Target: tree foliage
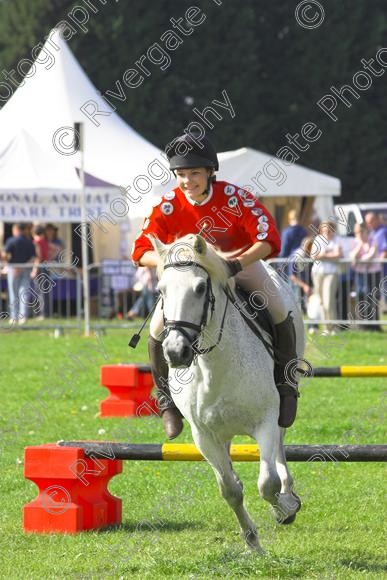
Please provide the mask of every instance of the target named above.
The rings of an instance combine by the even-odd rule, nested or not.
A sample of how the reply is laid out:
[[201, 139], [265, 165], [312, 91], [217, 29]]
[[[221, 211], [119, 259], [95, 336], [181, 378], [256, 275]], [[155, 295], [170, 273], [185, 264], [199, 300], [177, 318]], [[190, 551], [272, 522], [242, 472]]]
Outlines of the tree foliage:
[[[196, 0], [206, 17], [175, 51], [167, 51], [172, 63], [165, 70], [148, 62], [150, 74], [138, 88], [129, 88], [121, 81], [124, 70], [136, 67], [136, 62], [155, 43], [164, 46], [159, 36], [172, 27], [170, 18], [179, 19], [193, 5], [191, 0], [162, 0], [152, 3], [135, 0], [124, 2], [91, 0], [99, 12], [94, 15], [91, 10], [87, 34], [80, 30], [68, 43], [95, 85], [104, 93], [108, 90], [117, 92], [118, 80], [125, 90], [126, 99], [122, 101], [111, 99], [120, 115], [135, 129], [160, 148], [196, 118], [192, 107], [202, 110], [215, 99], [222, 100], [222, 90], [226, 90], [235, 110], [235, 119], [223, 110], [223, 121], [215, 120], [212, 135], [220, 151], [249, 146], [273, 154], [287, 142], [286, 133], [298, 133], [306, 122], [315, 122], [323, 136], [300, 155], [299, 163], [339, 177], [343, 180], [343, 201], [384, 200], [387, 169], [385, 159], [387, 123], [385, 105], [387, 75], [372, 78], [372, 87], [360, 92], [360, 99], [349, 96], [351, 108], [338, 100], [335, 122], [316, 105], [319, 99], [346, 84], [353, 86], [353, 75], [364, 68], [360, 60], [374, 58], [386, 38], [387, 12], [382, 0], [321, 0], [325, 13], [325, 21], [316, 29], [305, 29], [295, 19], [297, 1], [225, 0], [219, 6], [215, 0]], [[0, 0], [0, 68], [9, 70], [15, 67], [21, 58], [30, 58], [32, 47], [43, 40], [53, 26], [63, 19], [68, 20], [68, 13], [76, 4], [67, 0]], [[387, 51], [383, 58], [387, 63]]]

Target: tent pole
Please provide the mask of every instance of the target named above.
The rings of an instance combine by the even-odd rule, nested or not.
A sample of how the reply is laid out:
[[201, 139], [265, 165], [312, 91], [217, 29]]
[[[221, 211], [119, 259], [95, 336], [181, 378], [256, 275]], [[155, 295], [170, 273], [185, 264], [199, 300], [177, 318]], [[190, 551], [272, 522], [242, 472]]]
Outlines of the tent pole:
[[84, 162], [84, 134], [83, 123], [75, 123], [75, 134], [78, 141], [81, 162], [80, 165], [80, 176], [82, 188], [81, 193], [81, 220], [82, 260], [82, 269], [83, 291], [84, 315], [84, 333], [88, 338], [90, 335], [90, 291], [89, 280], [88, 257], [88, 234], [86, 210], [86, 196], [85, 185]]

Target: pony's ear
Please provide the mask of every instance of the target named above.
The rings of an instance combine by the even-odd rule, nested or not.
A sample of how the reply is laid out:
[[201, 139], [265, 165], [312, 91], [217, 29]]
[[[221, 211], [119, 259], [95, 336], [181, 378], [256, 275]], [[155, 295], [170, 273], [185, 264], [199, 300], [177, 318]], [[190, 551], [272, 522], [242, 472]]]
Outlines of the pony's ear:
[[198, 235], [196, 235], [194, 245], [193, 247], [194, 251], [200, 255], [205, 255], [207, 251], [207, 244], [205, 240], [202, 236]]
[[148, 239], [150, 240], [155, 251], [161, 259], [166, 253], [165, 247], [164, 245], [158, 238], [151, 235], [152, 234], [147, 234]]

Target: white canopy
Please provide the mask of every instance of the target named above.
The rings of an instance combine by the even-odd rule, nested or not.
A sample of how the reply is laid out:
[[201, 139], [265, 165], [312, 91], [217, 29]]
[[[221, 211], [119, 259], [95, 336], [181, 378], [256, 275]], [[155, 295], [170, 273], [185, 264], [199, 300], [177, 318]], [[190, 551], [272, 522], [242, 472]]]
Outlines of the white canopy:
[[[242, 148], [237, 150], [224, 152], [219, 154], [220, 168], [217, 179], [228, 181], [244, 187], [249, 186], [260, 195], [273, 197], [280, 196], [336, 196], [341, 194], [341, 181], [336, 178], [296, 164], [285, 166], [278, 158], [250, 148]], [[257, 179], [258, 184], [251, 181], [261, 172]], [[285, 175], [281, 176], [280, 171]], [[259, 183], [264, 187], [260, 188]]]
[[[225, 152], [218, 154], [220, 169], [217, 173], [217, 179], [229, 182], [248, 189], [262, 197], [315, 197], [315, 211], [323, 220], [333, 213], [333, 197], [341, 194], [341, 181], [337, 178], [322, 173], [296, 164], [285, 166], [278, 158], [250, 148], [242, 148], [237, 150]], [[169, 183], [166, 187], [155, 186], [155, 193], [160, 196], [167, 192], [171, 187]], [[253, 182], [256, 177], [259, 183]]]
[[[159, 150], [143, 138], [119, 117], [101, 97], [77, 61], [60, 32], [50, 34], [51, 41], [47, 40], [43, 50], [26, 76], [24, 85], [18, 87], [13, 95], [0, 111], [0, 186], [2, 193], [14, 194], [33, 189], [44, 191], [48, 202], [49, 192], [53, 195], [62, 192], [79, 190], [79, 184], [74, 169], [80, 165], [79, 154], [69, 155], [67, 148], [73, 140], [72, 128], [75, 122], [84, 122], [85, 171], [108, 185], [131, 187], [135, 198], [140, 196], [133, 188], [133, 182], [137, 176], [144, 174], [152, 182], [158, 182], [147, 174], [148, 165], [156, 158], [162, 162]], [[100, 110], [107, 111], [109, 115], [94, 118], [101, 124], [97, 126], [79, 110], [89, 100], [94, 101]], [[144, 200], [136, 204], [128, 201], [130, 208], [129, 217], [137, 213], [143, 215], [142, 202], [153, 195], [149, 193], [143, 196]], [[108, 211], [111, 199], [122, 196], [118, 190], [111, 190], [100, 211]], [[45, 49], [55, 60], [54, 65], [42, 64], [47, 57], [42, 55]], [[54, 221], [79, 221], [76, 219], [59, 219]], [[131, 89], [125, 87], [128, 95]], [[53, 138], [56, 144], [54, 149]], [[58, 148], [64, 153], [59, 153]]]
[[[61, 156], [55, 155], [55, 152], [46, 152], [40, 146], [26, 131], [22, 130], [10, 140], [9, 144], [0, 150], [0, 221], [26, 221], [77, 222], [81, 220], [81, 183], [78, 170], [64, 162]], [[118, 189], [114, 186], [85, 173], [85, 198], [87, 215], [98, 215], [108, 207], [110, 202], [118, 193]]]

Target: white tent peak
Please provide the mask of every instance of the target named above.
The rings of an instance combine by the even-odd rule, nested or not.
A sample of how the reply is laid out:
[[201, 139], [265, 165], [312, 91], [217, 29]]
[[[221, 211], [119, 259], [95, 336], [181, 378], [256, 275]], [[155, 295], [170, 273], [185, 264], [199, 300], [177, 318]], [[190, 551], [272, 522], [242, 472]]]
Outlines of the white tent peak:
[[[48, 35], [44, 48], [56, 60], [49, 69], [49, 62], [44, 64], [36, 62], [29, 72], [24, 84], [18, 87], [13, 95], [0, 111], [0, 147], [22, 129], [26, 130], [44, 151], [55, 154], [67, 164], [73, 166], [79, 166], [77, 155], [62, 155], [54, 149], [53, 140], [55, 133], [62, 128], [72, 128], [75, 122], [83, 121], [85, 132], [85, 171], [108, 183], [125, 187], [132, 183], [136, 176], [146, 173], [148, 165], [159, 155], [159, 150], [133, 130], [117, 113], [113, 111], [99, 94], [63, 38], [59, 29]], [[96, 126], [81, 112], [81, 107], [89, 100], [95, 101], [100, 110], [108, 111], [111, 115], [96, 117], [101, 126]], [[70, 144], [71, 134], [64, 139], [65, 144]], [[43, 49], [40, 54], [44, 60]]]
[[63, 160], [52, 152], [45, 152], [36, 141], [27, 131], [20, 129], [6, 144], [0, 147], [0, 191], [29, 191], [55, 190], [59, 189], [63, 192], [80, 192], [80, 181], [74, 168], [69, 167]]

